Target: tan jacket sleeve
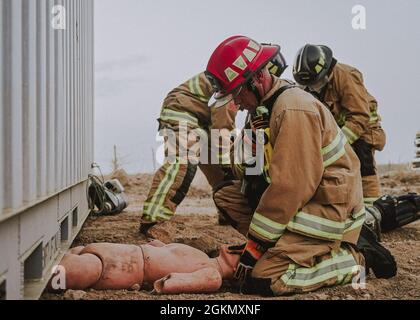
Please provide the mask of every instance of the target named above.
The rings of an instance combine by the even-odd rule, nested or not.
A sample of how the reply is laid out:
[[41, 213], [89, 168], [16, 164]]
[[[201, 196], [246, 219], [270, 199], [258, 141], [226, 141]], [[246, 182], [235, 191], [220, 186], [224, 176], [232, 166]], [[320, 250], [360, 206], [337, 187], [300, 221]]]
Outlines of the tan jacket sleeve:
[[368, 128], [370, 119], [369, 95], [363, 83], [363, 76], [356, 70], [351, 70], [353, 71], [343, 73], [339, 76], [341, 77], [340, 81], [339, 94], [341, 97], [341, 103], [347, 111], [345, 124], [342, 129], [350, 144], [351, 144], [358, 140]]
[[318, 115], [312, 112], [297, 110], [287, 110], [276, 118], [276, 125], [272, 130], [273, 155], [270, 164], [269, 172], [272, 182], [263, 195], [254, 216], [250, 227], [249, 236], [256, 238], [260, 241], [274, 243], [281, 237], [287, 225], [294, 216], [314, 195], [321, 181], [324, 169], [321, 152], [322, 146], [322, 140], [321, 123]]

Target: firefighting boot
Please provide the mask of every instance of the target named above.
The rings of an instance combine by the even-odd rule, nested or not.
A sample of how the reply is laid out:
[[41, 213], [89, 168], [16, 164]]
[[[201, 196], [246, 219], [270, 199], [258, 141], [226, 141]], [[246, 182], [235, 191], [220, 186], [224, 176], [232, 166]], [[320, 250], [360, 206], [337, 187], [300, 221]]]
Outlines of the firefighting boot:
[[366, 265], [366, 272], [367, 274], [371, 268], [377, 278], [390, 278], [396, 275], [397, 269], [397, 265], [394, 258], [388, 249], [384, 247], [379, 243], [375, 232], [365, 225], [363, 225], [362, 228], [357, 245], [357, 247], [363, 255], [365, 259]]

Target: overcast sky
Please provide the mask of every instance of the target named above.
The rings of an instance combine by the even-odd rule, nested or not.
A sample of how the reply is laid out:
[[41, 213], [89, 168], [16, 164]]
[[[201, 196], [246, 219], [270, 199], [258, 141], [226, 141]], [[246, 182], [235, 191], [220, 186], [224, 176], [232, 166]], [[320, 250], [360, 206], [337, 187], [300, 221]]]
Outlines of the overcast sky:
[[[411, 161], [415, 154], [414, 145], [415, 132], [420, 129], [420, 0], [393, 1], [377, 0], [359, 1], [313, 0], [266, 0], [216, 0], [210, 1], [188, 0], [95, 0], [96, 96], [95, 158], [107, 172], [110, 167], [113, 145], [117, 144], [119, 154], [123, 157], [124, 167], [130, 172], [153, 172], [152, 147], [156, 147], [157, 118], [164, 98], [169, 91], [192, 76], [204, 70], [211, 53], [221, 41], [230, 36], [239, 34], [249, 36], [260, 42], [270, 42], [280, 44], [290, 66], [298, 49], [306, 43], [325, 44], [331, 47], [339, 61], [355, 66], [363, 73], [368, 90], [379, 101], [379, 110], [388, 139], [387, 148], [376, 156], [380, 163]], [[352, 30], [352, 7], [358, 4], [365, 6], [367, 13], [367, 30]], [[284, 77], [292, 78], [290, 67]]]

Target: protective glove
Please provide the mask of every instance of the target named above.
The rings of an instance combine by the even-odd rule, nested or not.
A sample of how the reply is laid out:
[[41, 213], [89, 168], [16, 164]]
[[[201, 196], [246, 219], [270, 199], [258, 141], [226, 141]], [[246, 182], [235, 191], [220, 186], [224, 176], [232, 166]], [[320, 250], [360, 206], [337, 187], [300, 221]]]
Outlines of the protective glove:
[[234, 275], [234, 279], [238, 281], [242, 285], [246, 279], [250, 277], [253, 269], [258, 261], [262, 256], [265, 252], [264, 248], [253, 240], [249, 239], [242, 254], [238, 265]]
[[237, 245], [229, 246], [228, 248], [228, 252], [229, 254], [233, 254], [242, 255], [243, 251], [244, 252], [246, 245], [246, 243], [245, 243], [241, 245]]

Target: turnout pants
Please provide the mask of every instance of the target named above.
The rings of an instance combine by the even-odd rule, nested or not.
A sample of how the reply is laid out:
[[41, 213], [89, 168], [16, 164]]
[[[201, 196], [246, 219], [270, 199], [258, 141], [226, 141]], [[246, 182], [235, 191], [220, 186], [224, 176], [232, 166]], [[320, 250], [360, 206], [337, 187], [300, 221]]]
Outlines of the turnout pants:
[[381, 195], [381, 190], [379, 176], [377, 170], [375, 159], [375, 150], [373, 146], [361, 139], [358, 139], [352, 146], [360, 161], [361, 165], [361, 171], [363, 191], [364, 203], [368, 206], [372, 206], [374, 201], [376, 201]]
[[320, 240], [293, 233], [287, 231], [273, 248], [269, 249], [258, 262], [253, 270], [251, 283], [256, 282], [264, 283], [269, 286], [274, 295], [280, 295], [293, 294], [313, 291], [323, 287], [349, 284], [357, 280], [365, 265], [364, 259], [363, 255], [354, 249], [352, 245], [345, 243], [337, 243]]
[[254, 213], [247, 200], [241, 192], [242, 181], [236, 180], [232, 181], [228, 181], [224, 183], [214, 192], [213, 196], [215, 204], [218, 209], [219, 213], [223, 218], [226, 221], [242, 234], [246, 237]]
[[[199, 164], [194, 163], [181, 159], [181, 153], [186, 154], [198, 151], [194, 148], [197, 147], [196, 139], [191, 139], [190, 133], [197, 128], [187, 128], [187, 136], [180, 134], [180, 127], [175, 125], [163, 124], [164, 130], [172, 130], [165, 133], [165, 151], [167, 156], [174, 155], [173, 159], [169, 156], [166, 161], [157, 171], [154, 175], [151, 188], [144, 204], [142, 219], [152, 222], [170, 220], [175, 213], [177, 207], [184, 199], [189, 190], [191, 184], [199, 166], [214, 190], [224, 179], [224, 172], [221, 165]], [[202, 129], [197, 129], [203, 131]]]
[[[259, 293], [271, 291], [276, 295], [292, 294], [317, 290], [322, 287], [347, 284], [352, 282], [360, 273], [365, 264], [363, 255], [347, 243], [325, 241], [290, 232], [286, 231], [274, 247], [270, 249], [263, 255], [254, 268], [249, 285], [255, 293]], [[224, 183], [214, 194], [215, 203], [221, 213], [230, 224], [246, 237], [254, 213], [241, 191], [241, 181], [232, 181]]]

